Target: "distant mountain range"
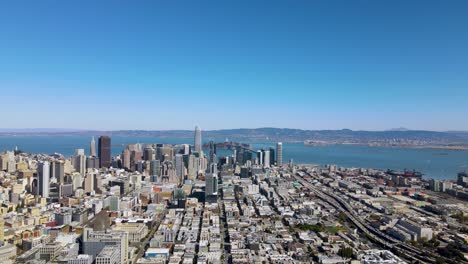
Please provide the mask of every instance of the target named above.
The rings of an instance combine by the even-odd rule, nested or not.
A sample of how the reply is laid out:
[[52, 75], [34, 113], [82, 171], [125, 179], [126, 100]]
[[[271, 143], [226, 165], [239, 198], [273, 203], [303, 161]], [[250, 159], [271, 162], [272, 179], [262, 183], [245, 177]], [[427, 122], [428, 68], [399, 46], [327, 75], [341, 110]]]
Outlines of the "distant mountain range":
[[[409, 141], [413, 142], [420, 141], [426, 144], [457, 144], [468, 145], [468, 131], [450, 131], [442, 132], [419, 130], [410, 130], [402, 128], [394, 129], [386, 131], [356, 131], [347, 129], [337, 130], [309, 130], [282, 128], [261, 128], [251, 129], [242, 128], [238, 129], [230, 129], [202, 131], [204, 139], [224, 139], [244, 141], [294, 141], [317, 140], [342, 143], [346, 142], [353, 143], [363, 143], [387, 141], [396, 141], [400, 142]], [[56, 129], [38, 128], [36, 129], [0, 129], [0, 136], [11, 136], [15, 135], [32, 136], [79, 136], [92, 135], [97, 136], [102, 135], [123, 136], [146, 137], [177, 138], [192, 138], [195, 132], [191, 130], [127, 130], [105, 131], [70, 129]]]
[[4, 129], [0, 128], [0, 133], [62, 133], [75, 132], [86, 131], [86, 130], [79, 129], [75, 129], [55, 128], [35, 128], [15, 129]]

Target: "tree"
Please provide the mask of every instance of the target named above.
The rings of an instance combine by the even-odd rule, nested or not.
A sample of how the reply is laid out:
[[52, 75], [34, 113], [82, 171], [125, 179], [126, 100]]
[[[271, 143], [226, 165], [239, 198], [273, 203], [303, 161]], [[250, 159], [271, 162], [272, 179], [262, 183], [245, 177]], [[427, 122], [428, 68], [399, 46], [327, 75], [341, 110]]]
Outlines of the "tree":
[[353, 254], [354, 253], [352, 248], [348, 247], [343, 247], [338, 251], [338, 255], [342, 257], [347, 259], [352, 258]]
[[453, 263], [458, 263], [463, 260], [464, 260], [464, 257], [462, 253], [463, 248], [462, 247], [464, 246], [451, 242], [444, 248], [438, 248], [437, 251], [439, 254], [445, 257], [454, 261]]
[[456, 214], [451, 215], [451, 217], [456, 219], [461, 223], [463, 223], [468, 222], [468, 215], [465, 215], [461, 212]]
[[347, 215], [343, 212], [340, 212], [339, 217], [339, 221], [340, 223], [344, 223], [347, 219]]

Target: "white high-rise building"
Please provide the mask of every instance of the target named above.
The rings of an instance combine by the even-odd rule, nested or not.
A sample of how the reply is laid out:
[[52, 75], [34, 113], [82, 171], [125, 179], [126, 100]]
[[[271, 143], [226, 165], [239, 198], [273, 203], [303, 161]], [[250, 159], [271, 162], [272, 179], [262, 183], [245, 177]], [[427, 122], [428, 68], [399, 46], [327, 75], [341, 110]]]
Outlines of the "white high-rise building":
[[277, 144], [277, 148], [276, 153], [277, 160], [276, 160], [278, 168], [279, 167], [281, 167], [283, 163], [283, 159], [282, 150], [283, 150], [282, 146], [282, 142], [278, 142]]
[[186, 155], [189, 155], [190, 153], [190, 145], [188, 144], [184, 144], [182, 145], [183, 147], [183, 151], [184, 153], [182, 154]]
[[264, 151], [264, 156], [263, 154], [264, 158], [263, 156], [264, 161], [263, 163], [264, 167], [270, 167], [270, 152], [271, 151], [268, 150]]
[[76, 149], [75, 151], [75, 155], [73, 161], [73, 165], [75, 169], [76, 172], [78, 172], [84, 177], [86, 170], [86, 157], [84, 154], [84, 149]]
[[195, 129], [195, 135], [194, 144], [195, 152], [201, 153], [202, 149], [202, 145], [201, 130], [199, 126], [196, 126]]
[[94, 135], [91, 140], [90, 147], [90, 156], [95, 157], [96, 155], [96, 149]]
[[50, 185], [49, 187], [50, 177], [50, 169], [49, 162], [47, 161], [42, 161], [38, 163], [37, 171], [38, 177], [38, 188], [39, 196], [40, 194], [43, 198], [47, 198], [49, 197]]

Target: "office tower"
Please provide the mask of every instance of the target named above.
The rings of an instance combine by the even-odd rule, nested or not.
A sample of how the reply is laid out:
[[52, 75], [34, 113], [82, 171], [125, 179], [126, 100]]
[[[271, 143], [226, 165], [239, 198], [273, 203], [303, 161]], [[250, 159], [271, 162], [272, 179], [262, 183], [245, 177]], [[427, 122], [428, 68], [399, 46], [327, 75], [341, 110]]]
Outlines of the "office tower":
[[74, 155], [76, 156], [79, 155], [83, 155], [84, 157], [84, 149], [75, 149]]
[[93, 173], [88, 173], [85, 178], [85, 182], [84, 187], [85, 192], [89, 193], [94, 191], [95, 190], [94, 186], [95, 180], [95, 174]]
[[184, 156], [185, 155], [189, 155], [190, 153], [190, 145], [188, 144], [183, 144], [182, 147]]
[[257, 151], [257, 155], [258, 163], [256, 164], [260, 165], [263, 165], [263, 152], [260, 150]]
[[254, 164], [255, 164], [255, 152], [251, 151], [244, 151], [243, 154], [242, 158], [243, 162], [243, 164], [245, 164], [249, 161]]
[[156, 148], [154, 149], [156, 149], [155, 154], [156, 152], [155, 156], [156, 155], [155, 159], [158, 160], [160, 160], [161, 162], [163, 155], [162, 151], [163, 145], [164, 144], [156, 144]]
[[59, 184], [63, 184], [64, 183], [64, 179], [65, 173], [64, 174], [65, 167], [64, 162], [60, 160], [56, 160], [50, 164], [50, 179], [51, 179], [55, 178]]
[[63, 161], [59, 161], [55, 163], [55, 176], [58, 180], [59, 183], [62, 184], [65, 182], [65, 163]]
[[83, 177], [80, 173], [76, 172], [75, 172], [71, 174], [71, 179], [74, 192], [75, 191], [79, 188], [82, 188], [82, 181]]
[[130, 163], [131, 151], [127, 148], [125, 149], [124, 149], [121, 155], [122, 165], [123, 168], [127, 170], [131, 169], [130, 168]]
[[238, 163], [242, 164], [243, 162], [243, 157], [244, 149], [239, 146], [236, 146], [236, 147], [233, 152], [233, 155], [232, 155], [234, 158], [236, 163]]
[[209, 144], [209, 156], [210, 162], [216, 162], [216, 143], [214, 141], [210, 141]]
[[163, 146], [161, 149], [162, 159], [161, 161], [173, 160], [174, 156], [174, 148], [171, 146]]
[[202, 149], [202, 145], [201, 130], [197, 125], [195, 128], [195, 135], [194, 144], [195, 152], [201, 153]]
[[39, 195], [40, 195], [44, 198], [48, 198], [49, 196], [49, 191], [50, 171], [49, 162], [47, 161], [40, 161], [38, 164], [37, 170], [38, 180], [38, 187]]
[[136, 147], [131, 151], [130, 156], [130, 171], [135, 171], [137, 166], [138, 162], [142, 159], [143, 153], [138, 147]]
[[110, 137], [106, 136], [100, 136], [98, 142], [98, 151], [100, 163], [100, 167], [102, 168], [106, 168], [110, 167], [111, 163], [111, 141]]
[[95, 142], [94, 135], [91, 140], [90, 147], [90, 155], [91, 157], [95, 157], [96, 155]]
[[187, 164], [188, 172], [188, 179], [193, 180], [197, 177], [197, 167], [196, 163], [198, 162], [197, 159], [199, 159], [194, 156], [196, 155], [190, 154], [188, 157], [188, 166]]
[[99, 158], [97, 157], [87, 157], [86, 162], [86, 168], [89, 169], [98, 169], [99, 167]]
[[176, 175], [182, 182], [183, 178], [183, 170], [184, 166], [183, 161], [183, 155], [181, 154], [176, 154], [175, 159], [175, 163]]
[[263, 151], [264, 160], [263, 165], [264, 163], [264, 167], [270, 167], [270, 151], [268, 150], [264, 150], [266, 151]]
[[141, 160], [140, 159], [136, 165], [137, 168], [136, 169], [138, 172], [143, 173], [143, 170], [144, 172], [146, 166], [145, 165], [145, 161]]
[[86, 171], [86, 157], [84, 154], [84, 149], [76, 149], [75, 151], [75, 155], [73, 159], [73, 164], [75, 171], [80, 173], [83, 177]]
[[282, 146], [282, 142], [278, 142], [277, 144], [276, 155], [276, 160], [277, 158], [276, 162], [278, 167], [281, 167], [283, 163], [283, 159], [282, 150], [283, 150]]
[[218, 189], [218, 176], [215, 174], [207, 174], [205, 178], [205, 185], [206, 183], [205, 192], [206, 196], [217, 195]]
[[270, 150], [270, 166], [275, 164], [276, 161], [275, 156], [275, 148], [271, 147], [270, 146], [269, 152]]
[[216, 174], [218, 173], [217, 164], [218, 163], [211, 163], [209, 167], [209, 173]]
[[161, 175], [161, 164], [159, 160], [151, 160], [150, 163], [150, 181], [153, 182], [157, 182]]
[[154, 160], [155, 158], [155, 149], [151, 147], [145, 147], [144, 149], [143, 156], [143, 160], [147, 161]]

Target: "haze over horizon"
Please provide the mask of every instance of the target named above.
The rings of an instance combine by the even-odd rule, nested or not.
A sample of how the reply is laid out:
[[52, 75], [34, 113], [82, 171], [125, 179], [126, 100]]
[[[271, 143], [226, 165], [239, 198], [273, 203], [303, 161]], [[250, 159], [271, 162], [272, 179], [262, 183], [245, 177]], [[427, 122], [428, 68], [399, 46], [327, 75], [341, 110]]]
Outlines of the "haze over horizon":
[[[0, 133], [30, 132], [45, 133], [55, 133], [53, 132], [62, 133], [85, 132], [89, 132], [95, 131], [100, 132], [127, 131], [169, 131], [193, 131], [195, 126], [191, 128], [170, 129], [172, 128], [160, 129], [137, 129], [139, 128], [131, 129], [102, 129], [70, 128], [27, 128], [0, 128]], [[467, 130], [425, 130], [406, 128], [401, 127], [379, 130], [350, 129], [349, 128], [331, 129], [324, 128], [322, 129], [308, 129], [285, 127], [249, 127], [227, 128], [223, 128], [205, 129], [201, 127], [202, 131], [213, 131], [236, 130], [240, 130], [247, 129], [245, 130], [268, 129], [289, 129], [293, 130], [316, 131], [326, 131], [328, 130], [333, 131], [346, 130], [359, 131], [380, 132], [401, 131], [399, 132], [410, 131], [420, 131], [443, 132], [468, 132]]]
[[466, 1], [452, 1], [448, 4], [438, 1], [277, 1], [175, 1], [165, 2], [143, 1], [134, 2], [94, 1], [67, 2], [47, 1], [15, 2], [0, 3], [0, 59], [0, 84], [2, 105], [8, 114], [0, 126], [4, 128], [33, 127], [82, 127], [93, 130], [135, 130], [191, 129], [196, 121], [204, 130], [247, 127], [287, 127], [305, 129], [387, 130], [396, 127], [435, 131], [468, 130], [466, 99], [468, 95], [468, 21]]

